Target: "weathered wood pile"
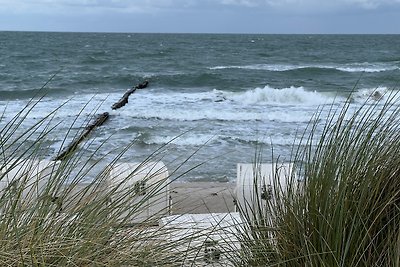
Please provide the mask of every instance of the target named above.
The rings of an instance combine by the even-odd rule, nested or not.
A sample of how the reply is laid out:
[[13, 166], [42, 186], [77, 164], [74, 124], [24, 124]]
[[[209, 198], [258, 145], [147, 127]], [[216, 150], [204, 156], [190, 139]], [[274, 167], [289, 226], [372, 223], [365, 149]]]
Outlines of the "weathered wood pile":
[[[81, 134], [75, 139], [61, 152], [54, 158], [55, 161], [68, 159], [67, 158], [75, 152], [79, 145], [93, 130], [102, 125], [109, 119], [109, 112], [104, 112], [96, 117], [93, 122], [89, 124]], [[112, 105], [110, 109], [114, 110], [118, 109], [124, 106], [128, 103], [129, 96], [134, 93], [138, 89], [143, 89], [148, 86], [149, 82], [147, 80], [135, 86], [125, 92], [121, 99]]]
[[119, 101], [113, 104], [111, 108], [114, 110], [118, 109], [124, 106], [128, 103], [128, 99], [130, 95], [136, 91], [138, 89], [143, 89], [147, 87], [149, 82], [147, 80], [137, 85], [128, 90]]

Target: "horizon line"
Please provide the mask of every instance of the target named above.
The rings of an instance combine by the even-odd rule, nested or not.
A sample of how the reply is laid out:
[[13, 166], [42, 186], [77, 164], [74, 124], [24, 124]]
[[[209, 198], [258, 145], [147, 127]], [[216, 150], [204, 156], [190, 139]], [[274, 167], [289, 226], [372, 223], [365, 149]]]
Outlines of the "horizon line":
[[297, 32], [289, 33], [281, 33], [275, 32], [277, 33], [271, 32], [270, 33], [264, 32], [177, 32], [164, 32], [148, 31], [150, 32], [142, 31], [131, 32], [127, 31], [83, 31], [61, 30], [0, 30], [0, 32], [16, 32], [39, 33], [73, 33], [104, 34], [189, 34], [198, 34], [221, 35], [399, 35], [399, 33], [378, 33], [374, 32], [368, 33], [356, 33], [358, 32], [350, 33], [343, 33], [339, 32], [335, 33], [312, 33], [314, 32], [306, 33], [295, 33]]

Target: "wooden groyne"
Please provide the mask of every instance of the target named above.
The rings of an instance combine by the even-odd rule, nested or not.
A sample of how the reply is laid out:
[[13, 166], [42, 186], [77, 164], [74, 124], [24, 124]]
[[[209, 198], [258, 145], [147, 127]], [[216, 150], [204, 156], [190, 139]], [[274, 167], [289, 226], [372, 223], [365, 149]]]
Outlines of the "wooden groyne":
[[115, 110], [120, 108], [124, 106], [128, 103], [128, 99], [130, 95], [136, 91], [138, 89], [143, 89], [147, 87], [149, 82], [147, 80], [135, 86], [130, 89], [126, 92], [124, 94], [122, 98], [111, 106], [112, 110]]
[[107, 121], [109, 117], [109, 113], [108, 112], [104, 112], [104, 113], [97, 116], [93, 123], [92, 123], [85, 128], [85, 129], [78, 138], [77, 138], [72, 142], [58, 155], [53, 159], [56, 161], [65, 159], [75, 151], [80, 143], [97, 127], [101, 126], [103, 124]]
[[[81, 134], [76, 138], [64, 149], [54, 158], [55, 161], [68, 159], [67, 158], [75, 152], [81, 142], [94, 130], [98, 127], [102, 126], [109, 118], [109, 112], [105, 112], [98, 115], [93, 122], [89, 124]], [[143, 89], [147, 87], [149, 83], [146, 79], [144, 82], [137, 85], [125, 92], [121, 99], [112, 105], [110, 109], [114, 110], [118, 109], [124, 106], [128, 103], [129, 96], [134, 93], [138, 89]]]

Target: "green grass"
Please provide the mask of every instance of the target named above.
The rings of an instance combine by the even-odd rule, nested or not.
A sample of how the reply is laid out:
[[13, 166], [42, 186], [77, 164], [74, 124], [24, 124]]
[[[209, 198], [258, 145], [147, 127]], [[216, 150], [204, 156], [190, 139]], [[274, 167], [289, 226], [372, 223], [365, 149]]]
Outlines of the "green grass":
[[[331, 110], [329, 117], [319, 122], [324, 130], [318, 142], [312, 143], [317, 123], [310, 124], [309, 130], [302, 138], [304, 146], [299, 147], [294, 157], [295, 169], [304, 176], [304, 181], [301, 194], [292, 190], [282, 191], [271, 211], [266, 212], [260, 209], [254, 211], [260, 220], [248, 222], [255, 224], [249, 234], [242, 237], [246, 265], [257, 266], [400, 266], [400, 153], [399, 104], [396, 100], [397, 95], [389, 95], [384, 105], [366, 103], [357, 110], [351, 110], [350, 101], [340, 110]], [[275, 220], [271, 221], [266, 220], [272, 212], [276, 214]], [[287, 177], [288, 182], [294, 185], [293, 177]]]
[[[242, 211], [247, 224], [238, 226], [241, 250], [231, 252], [228, 259], [235, 266], [400, 266], [400, 151], [399, 106], [395, 95], [391, 95], [384, 105], [367, 102], [357, 110], [353, 110], [350, 101], [341, 109], [335, 110], [332, 105], [328, 118], [321, 118], [322, 112], [318, 113], [301, 139], [301, 145], [293, 148], [294, 171], [287, 179], [287, 189], [282, 190], [275, 179], [276, 197], [266, 203], [262, 202], [252, 215]], [[65, 160], [49, 167], [43, 189], [37, 180], [32, 184], [27, 175], [21, 175], [20, 179], [9, 182], [0, 194], [0, 266], [180, 266], [184, 263], [190, 265], [202, 255], [197, 248], [190, 247], [191, 242], [197, 239], [206, 238], [214, 233], [186, 235], [172, 242], [166, 241], [171, 234], [167, 227], [153, 227], [155, 217], [138, 224], [132, 224], [130, 220], [147, 208], [149, 198], [155, 198], [163, 191], [164, 181], [153, 187], [145, 198], [139, 201], [140, 193], [135, 186], [124, 187], [139, 169], [135, 169], [123, 180], [111, 187], [106, 185], [110, 168], [114, 167], [131, 146], [125, 148], [106, 166], [101, 165], [103, 158], [99, 158], [95, 153], [108, 142], [104, 141], [89, 157], [79, 149]], [[56, 128], [52, 120], [58, 109], [27, 129], [24, 124], [26, 118], [40, 100], [33, 100], [0, 130], [0, 181], [5, 182], [9, 173], [19, 168], [27, 159], [38, 160], [48, 149], [46, 140], [50, 139]], [[142, 165], [161, 158], [161, 148], [142, 161]], [[65, 137], [63, 147], [71, 136], [75, 125], [71, 125]], [[304, 178], [304, 182], [298, 186], [295, 173]], [[89, 175], [94, 178], [82, 188], [81, 183], [86, 182]], [[323, 127], [322, 136], [316, 136], [318, 127]], [[189, 161], [190, 155], [177, 169]], [[85, 145], [93, 145], [88, 138]], [[233, 240], [223, 240], [229, 245]], [[236, 249], [232, 242], [232, 250]], [[178, 170], [172, 170], [171, 175]]]
[[[32, 180], [32, 169], [37, 168], [43, 152], [49, 150], [45, 141], [51, 137], [56, 127], [51, 120], [58, 110], [55, 110], [43, 119], [27, 129], [24, 124], [26, 118], [40, 100], [28, 102], [26, 107], [0, 129], [0, 180], [3, 185], [0, 195], [0, 266], [179, 266], [184, 259], [185, 253], [174, 253], [172, 249], [180, 244], [179, 240], [173, 244], [166, 242], [166, 229], [151, 227], [157, 218], [149, 218], [138, 224], [129, 223], [139, 214], [160, 194], [168, 180], [163, 180], [148, 189], [146, 196], [142, 197], [135, 186], [125, 187], [130, 179], [137, 174], [141, 166], [133, 170], [124, 178], [111, 186], [107, 185], [110, 171], [130, 147], [125, 148], [110, 162], [105, 167], [100, 164], [101, 160], [96, 155], [97, 148], [93, 154], [88, 156], [79, 150], [64, 160], [51, 165]], [[159, 160], [159, 150], [142, 161], [142, 164]], [[89, 174], [94, 179], [88, 183], [87, 178]], [[13, 172], [19, 173], [18, 179], [13, 177]], [[90, 145], [90, 139], [86, 139], [86, 145]], [[149, 174], [144, 180], [153, 178]], [[70, 125], [71, 133], [74, 125]], [[105, 141], [101, 146], [107, 145]]]

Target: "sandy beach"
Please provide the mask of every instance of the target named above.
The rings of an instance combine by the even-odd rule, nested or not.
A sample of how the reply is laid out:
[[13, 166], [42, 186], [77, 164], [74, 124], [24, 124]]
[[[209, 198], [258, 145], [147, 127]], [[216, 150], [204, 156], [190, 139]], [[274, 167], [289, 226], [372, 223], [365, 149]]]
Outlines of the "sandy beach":
[[233, 200], [235, 185], [234, 183], [204, 182], [187, 182], [185, 183], [177, 182], [170, 185], [170, 193], [172, 204], [171, 214], [198, 213], [223, 212], [234, 212], [234, 204]]
[[[193, 213], [191, 214], [208, 213], [219, 213], [232, 212], [235, 210], [234, 205], [234, 196], [235, 184], [233, 183], [219, 182], [174, 182], [170, 184], [169, 192], [170, 191], [171, 208], [170, 215]], [[92, 194], [94, 188], [87, 191], [83, 189], [90, 184], [81, 183], [83, 184], [76, 185], [70, 194], [73, 195], [75, 200], [82, 198], [80, 197], [78, 192], [87, 192], [84, 194]], [[68, 211], [68, 207], [74, 206], [76, 202], [73, 200], [64, 206]], [[101, 190], [104, 190], [104, 187], [100, 186]]]

